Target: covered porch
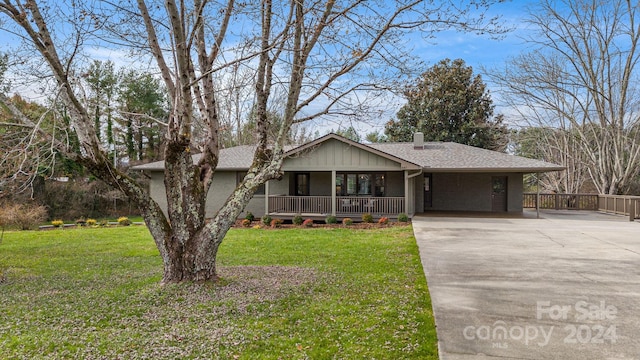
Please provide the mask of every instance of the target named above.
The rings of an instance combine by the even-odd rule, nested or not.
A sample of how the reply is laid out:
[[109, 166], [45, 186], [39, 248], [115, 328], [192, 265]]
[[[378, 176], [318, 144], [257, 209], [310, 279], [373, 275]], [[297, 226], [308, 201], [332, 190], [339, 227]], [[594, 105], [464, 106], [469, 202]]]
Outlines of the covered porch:
[[283, 179], [277, 182], [268, 182], [265, 187], [265, 204], [266, 214], [284, 219], [291, 219], [297, 215], [318, 220], [324, 219], [331, 214], [339, 219], [346, 218], [360, 219], [364, 213], [369, 213], [375, 218], [387, 217], [395, 218], [402, 213], [412, 216], [415, 212], [415, 204], [414, 177], [419, 174], [414, 171], [356, 171], [332, 170], [331, 171], [285, 172]]

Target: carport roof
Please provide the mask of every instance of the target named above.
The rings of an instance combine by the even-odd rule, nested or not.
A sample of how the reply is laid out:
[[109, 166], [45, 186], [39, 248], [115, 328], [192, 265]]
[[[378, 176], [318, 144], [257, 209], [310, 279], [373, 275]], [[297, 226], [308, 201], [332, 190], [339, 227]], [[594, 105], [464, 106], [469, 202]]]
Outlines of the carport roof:
[[[561, 166], [546, 162], [479, 148], [450, 142], [434, 142], [426, 143], [420, 148], [415, 148], [413, 143], [387, 143], [365, 144], [358, 143], [335, 134], [329, 134], [298, 147], [287, 147], [285, 155], [288, 156], [320, 144], [330, 139], [335, 139], [385, 157], [398, 161], [414, 164], [428, 172], [521, 172], [525, 173], [555, 171], [560, 171], [566, 169]], [[219, 170], [246, 170], [251, 166], [255, 149], [254, 145], [243, 145], [220, 150]], [[164, 161], [159, 161], [133, 167], [134, 170], [158, 171], [164, 170]], [[196, 153], [193, 157], [194, 162], [199, 161], [200, 155]]]

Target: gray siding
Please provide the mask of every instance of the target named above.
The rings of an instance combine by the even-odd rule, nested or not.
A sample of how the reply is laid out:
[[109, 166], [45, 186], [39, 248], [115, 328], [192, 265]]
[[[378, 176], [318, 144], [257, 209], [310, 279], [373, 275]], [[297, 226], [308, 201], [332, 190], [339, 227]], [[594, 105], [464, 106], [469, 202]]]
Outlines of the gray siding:
[[415, 208], [415, 213], [420, 213], [425, 211], [424, 206], [424, 173], [415, 178], [414, 187], [409, 191], [413, 191]]
[[149, 173], [150, 177], [149, 186], [149, 191], [151, 198], [155, 200], [165, 213], [167, 213], [167, 206], [166, 193], [164, 183], [164, 172], [155, 171]]
[[332, 174], [329, 172], [310, 172], [310, 196], [330, 196], [332, 193], [332, 188], [333, 188], [331, 183], [332, 179]]
[[207, 209], [206, 216], [209, 217], [214, 216], [216, 212], [224, 203], [231, 193], [235, 190], [237, 177], [236, 172], [225, 172], [217, 171], [213, 178], [211, 188], [208, 194], [207, 201]]
[[[207, 198], [206, 209], [206, 217], [212, 217], [219, 210], [231, 193], [235, 190], [236, 184], [236, 172], [217, 171], [213, 178], [212, 185]], [[167, 205], [165, 189], [163, 178], [163, 172], [150, 172], [150, 182], [149, 189], [151, 197], [157, 202], [166, 213]], [[241, 215], [242, 218], [249, 211], [258, 217], [264, 215], [265, 203], [265, 195], [255, 195], [250, 201]], [[278, 185], [272, 186], [277, 189]], [[273, 183], [279, 183], [276, 181], [272, 181]]]
[[[227, 199], [235, 189], [237, 176], [235, 171], [217, 171], [213, 179], [212, 185], [207, 198], [207, 207], [206, 217], [212, 217], [219, 210]], [[265, 195], [254, 195], [245, 208], [239, 217], [243, 218], [247, 212], [251, 212], [255, 217], [262, 217], [265, 213]], [[285, 194], [287, 191], [287, 182], [283, 180], [279, 181], [274, 180], [269, 182], [269, 190], [271, 194]]]
[[284, 171], [316, 171], [323, 170], [352, 171], [375, 171], [400, 170], [400, 163], [366, 151], [359, 148], [334, 139], [329, 139], [320, 146], [300, 153], [296, 157], [285, 159], [283, 166]]
[[291, 185], [290, 182], [289, 176], [285, 175], [281, 180], [275, 180], [269, 181], [269, 195], [273, 196], [276, 195], [289, 195], [290, 186], [291, 186], [293, 186], [293, 180], [291, 180]]
[[404, 172], [387, 172], [385, 180], [386, 192], [386, 196], [391, 197], [404, 197]]
[[523, 212], [522, 200], [523, 201], [523, 173], [513, 173], [508, 175], [508, 212]]

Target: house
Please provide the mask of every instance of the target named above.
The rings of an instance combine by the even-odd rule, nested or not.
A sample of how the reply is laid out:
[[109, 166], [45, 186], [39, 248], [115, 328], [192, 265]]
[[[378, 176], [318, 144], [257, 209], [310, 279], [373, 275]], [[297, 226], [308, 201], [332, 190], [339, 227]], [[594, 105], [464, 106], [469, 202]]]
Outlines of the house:
[[[364, 213], [370, 213], [375, 217], [396, 217], [400, 212], [412, 216], [417, 213], [435, 211], [522, 212], [523, 174], [565, 170], [560, 166], [545, 162], [449, 142], [423, 142], [423, 134], [417, 132], [412, 143], [391, 143], [361, 144], [335, 134], [329, 134], [308, 143], [287, 150], [283, 164], [284, 177], [280, 180], [272, 180], [259, 189], [245, 209], [258, 217], [266, 214], [284, 219], [299, 215], [323, 220], [328, 215], [359, 218]], [[207, 215], [212, 216], [221, 206], [250, 167], [255, 146], [239, 146], [221, 150], [219, 162], [207, 202]], [[164, 162], [156, 162], [133, 167], [150, 174], [150, 195], [166, 208], [163, 177]]]

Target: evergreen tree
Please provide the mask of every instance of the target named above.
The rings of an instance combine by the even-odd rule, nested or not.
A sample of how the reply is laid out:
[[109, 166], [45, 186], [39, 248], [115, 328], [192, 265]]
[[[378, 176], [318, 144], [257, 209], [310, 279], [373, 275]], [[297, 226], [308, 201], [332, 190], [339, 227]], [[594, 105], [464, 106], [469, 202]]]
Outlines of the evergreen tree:
[[390, 141], [411, 141], [414, 132], [423, 132], [426, 141], [441, 141], [454, 142], [494, 150], [505, 150], [507, 129], [502, 123], [502, 115], [493, 116], [494, 106], [484, 83], [479, 75], [474, 76], [472, 67], [466, 66], [464, 60], [458, 59], [453, 61], [445, 59], [429, 69], [422, 75], [418, 82], [405, 91], [407, 102], [397, 113], [397, 120], [390, 120], [385, 127], [385, 134]]

